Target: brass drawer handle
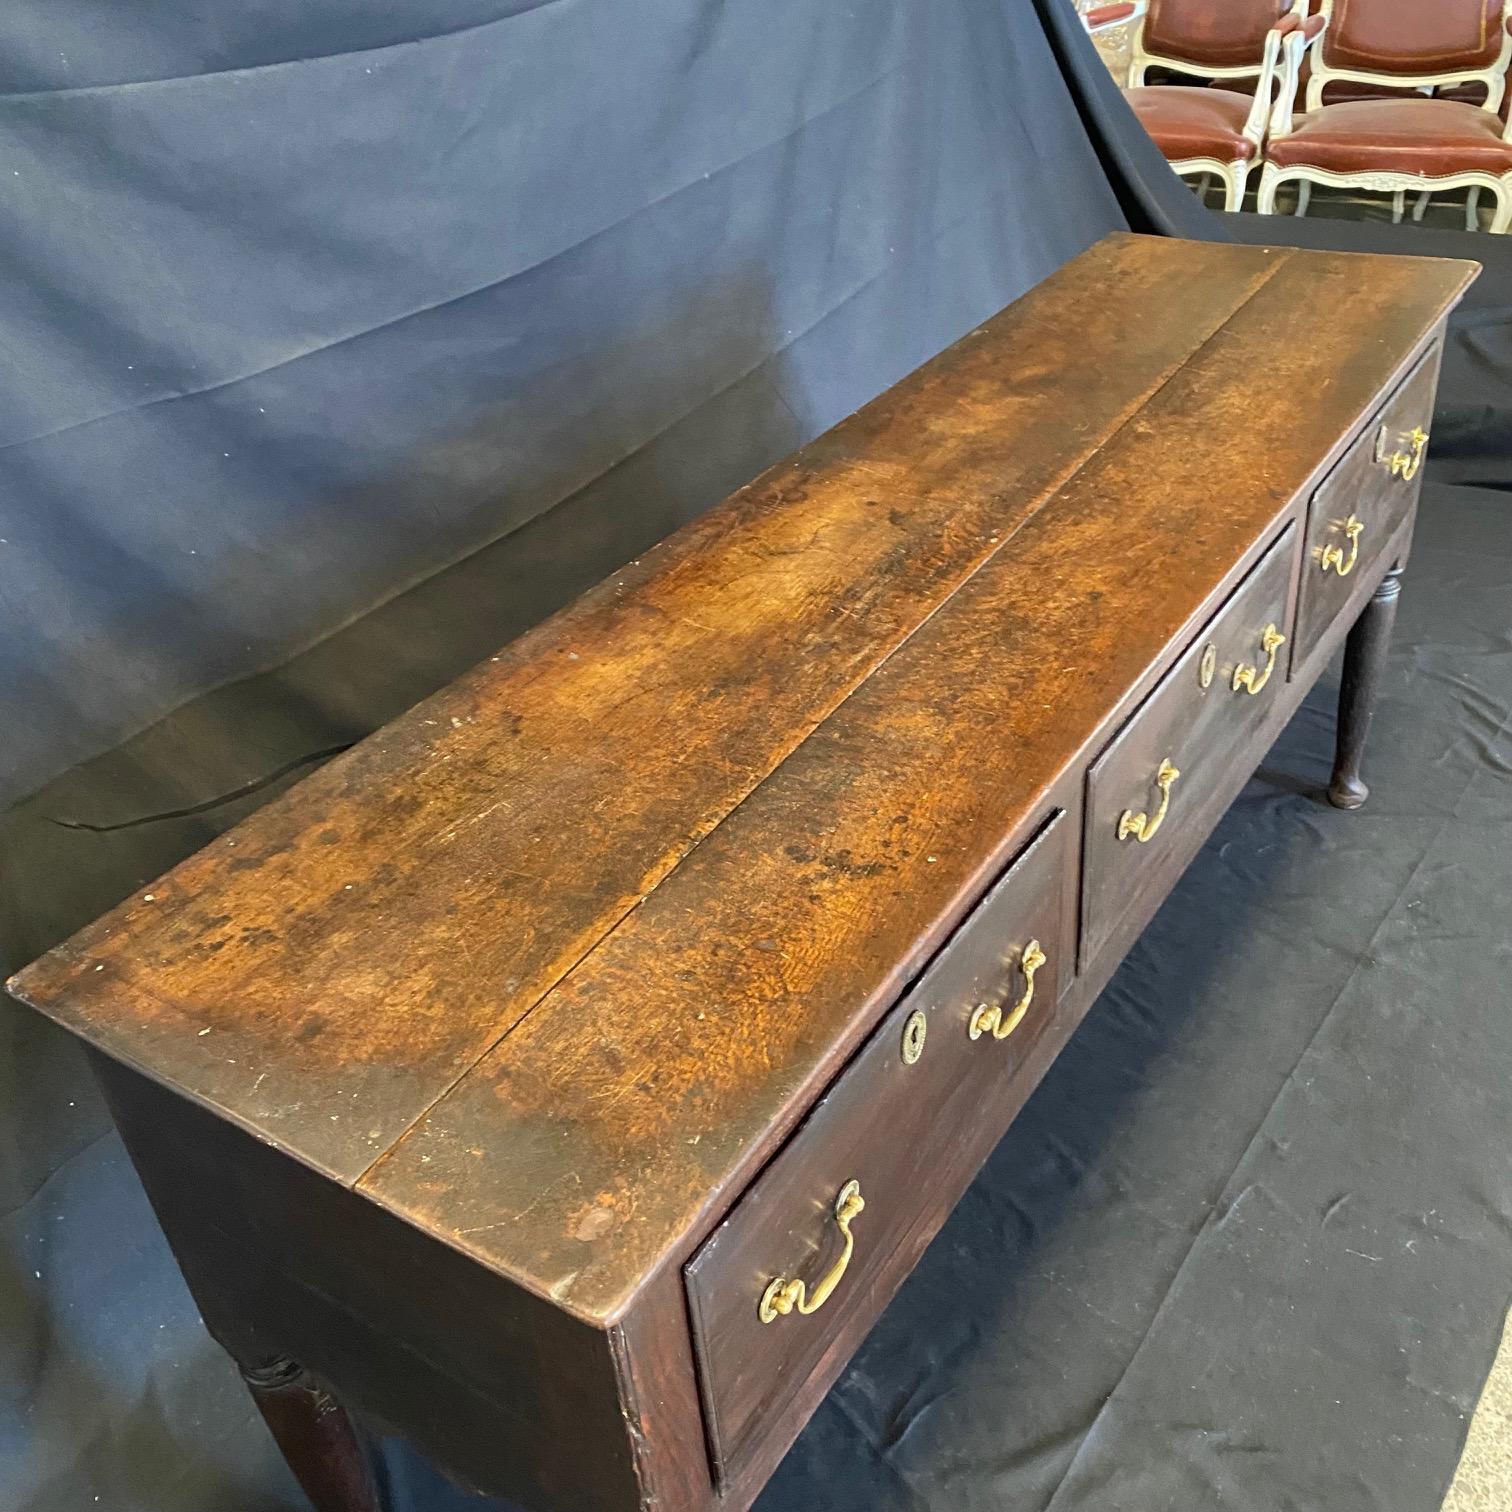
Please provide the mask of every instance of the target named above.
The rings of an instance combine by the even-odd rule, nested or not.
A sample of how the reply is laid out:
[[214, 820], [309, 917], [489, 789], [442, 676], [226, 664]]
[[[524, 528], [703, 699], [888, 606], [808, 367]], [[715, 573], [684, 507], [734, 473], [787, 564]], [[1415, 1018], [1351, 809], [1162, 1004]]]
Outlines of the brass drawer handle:
[[852, 1180], [844, 1185], [837, 1196], [833, 1210], [836, 1223], [845, 1241], [843, 1252], [835, 1265], [810, 1294], [803, 1280], [778, 1278], [771, 1281], [760, 1300], [759, 1315], [764, 1324], [796, 1311], [802, 1315], [811, 1315], [824, 1306], [846, 1273], [854, 1251], [854, 1237], [850, 1228], [853, 1220], [865, 1207], [858, 1181]]
[[1421, 427], [1416, 427], [1411, 431], [1403, 434], [1401, 438], [1410, 446], [1411, 450], [1406, 452], [1398, 450], [1387, 453], [1387, 431], [1384, 426], [1378, 435], [1377, 460], [1388, 469], [1392, 477], [1409, 482], [1415, 478], [1422, 464], [1430, 437]]
[[989, 1032], [996, 1041], [1006, 1039], [1015, 1031], [1025, 1017], [1034, 997], [1036, 972], [1047, 962], [1047, 957], [1037, 939], [1031, 939], [1024, 948], [1020, 960], [1025, 986], [1018, 1001], [1005, 1017], [1002, 1005], [977, 1005], [969, 1025], [969, 1036], [974, 1042]]
[[1349, 553], [1346, 561], [1344, 548], [1335, 544], [1325, 548], [1322, 553], [1320, 566], [1324, 574], [1333, 569], [1340, 577], [1346, 577], [1354, 570], [1358, 558], [1360, 537], [1364, 529], [1364, 522], [1352, 514], [1343, 523], [1341, 528], [1349, 542]]
[[1238, 692], [1242, 690], [1251, 695], [1258, 695], [1267, 684], [1275, 668], [1279, 648], [1285, 644], [1287, 637], [1279, 631], [1275, 623], [1270, 623], [1264, 631], [1261, 640], [1261, 649], [1267, 658], [1263, 672], [1254, 666], [1241, 664], [1235, 667], [1232, 682], [1233, 691]]
[[1171, 787], [1181, 774], [1168, 758], [1161, 762], [1156, 775], [1155, 783], [1160, 793], [1160, 801], [1153, 814], [1125, 810], [1119, 821], [1117, 835], [1120, 840], [1133, 838], [1140, 844], [1149, 842], [1159, 830], [1169, 810]]

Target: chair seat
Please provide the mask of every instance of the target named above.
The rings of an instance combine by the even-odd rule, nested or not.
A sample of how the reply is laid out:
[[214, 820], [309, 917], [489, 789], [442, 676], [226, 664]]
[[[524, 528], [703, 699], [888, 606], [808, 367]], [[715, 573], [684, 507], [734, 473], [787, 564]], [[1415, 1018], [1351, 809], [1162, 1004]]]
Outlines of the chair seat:
[[1209, 156], [1228, 162], [1253, 159], [1258, 149], [1242, 132], [1249, 115], [1253, 93], [1244, 95], [1198, 86], [1134, 86], [1123, 91], [1145, 129], [1170, 161]]
[[1476, 170], [1498, 174], [1512, 170], [1512, 144], [1501, 140], [1502, 123], [1496, 115], [1466, 103], [1430, 98], [1402, 98], [1340, 102], [1296, 118], [1292, 134], [1271, 141], [1268, 152], [1269, 159], [1280, 167], [1304, 166], [1342, 173], [1382, 171], [1433, 176]]

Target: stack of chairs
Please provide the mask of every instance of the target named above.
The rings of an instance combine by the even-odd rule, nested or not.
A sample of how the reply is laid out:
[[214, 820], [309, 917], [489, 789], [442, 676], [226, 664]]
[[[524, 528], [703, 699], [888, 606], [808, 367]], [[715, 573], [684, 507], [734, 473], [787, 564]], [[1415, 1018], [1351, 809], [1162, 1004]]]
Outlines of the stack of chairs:
[[[1506, 123], [1507, 75], [1512, 59], [1512, 0], [1151, 0], [1135, 22], [1127, 96], [1136, 115], [1178, 173], [1221, 177], [1227, 210], [1240, 209], [1253, 172], [1260, 169], [1257, 209], [1273, 214], [1282, 185], [1297, 184], [1296, 213], [1305, 213], [1313, 184], [1392, 194], [1395, 218], [1402, 219], [1408, 195], [1415, 195], [1418, 218], [1434, 192], [1468, 188], [1467, 226], [1478, 227], [1480, 195], [1488, 191], [1496, 202], [1490, 230], [1504, 234], [1512, 225], [1512, 131]], [[1148, 84], [1151, 69], [1202, 83]]]

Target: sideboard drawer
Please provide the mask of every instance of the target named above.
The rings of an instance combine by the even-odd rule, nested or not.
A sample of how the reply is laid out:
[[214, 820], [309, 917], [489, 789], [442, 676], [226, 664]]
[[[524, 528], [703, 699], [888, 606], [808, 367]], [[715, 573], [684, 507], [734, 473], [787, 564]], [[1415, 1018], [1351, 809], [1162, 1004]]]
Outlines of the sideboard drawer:
[[1291, 666], [1299, 667], [1337, 616], [1346, 609], [1358, 585], [1370, 577], [1380, 555], [1412, 508], [1421, 488], [1420, 471], [1428, 442], [1442, 348], [1435, 344], [1376, 415], [1313, 495], [1309, 509], [1307, 543]]
[[792, 1434], [814, 1401], [798, 1402], [807, 1384], [822, 1392], [907, 1274], [1004, 1131], [1016, 1104], [998, 1092], [1044, 1028], [1073, 974], [1074, 854], [1073, 825], [1058, 812], [1014, 861], [930, 963], [771, 1164], [685, 1268], [710, 1445], [720, 1477], [730, 1478], [768, 1434]]
[[1283, 675], [1297, 527], [1289, 526], [1091, 766], [1088, 774], [1081, 946], [1083, 962], [1088, 964], [1114, 933], [1134, 902], [1154, 888], [1165, 888], [1177, 869], [1187, 863], [1230, 796], [1227, 785], [1236, 759], [1257, 732]]

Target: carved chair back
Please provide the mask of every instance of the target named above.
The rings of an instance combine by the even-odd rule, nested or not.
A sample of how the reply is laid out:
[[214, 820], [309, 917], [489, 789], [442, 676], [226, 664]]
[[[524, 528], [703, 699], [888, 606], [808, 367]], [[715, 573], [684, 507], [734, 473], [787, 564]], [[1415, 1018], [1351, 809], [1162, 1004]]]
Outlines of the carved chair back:
[[1215, 80], [1255, 77], [1263, 71], [1268, 33], [1284, 15], [1294, 10], [1305, 10], [1307, 0], [1225, 0], [1217, 5], [1211, 0], [1151, 0], [1134, 43], [1130, 84], [1143, 85], [1148, 67], [1162, 67]]
[[1314, 52], [1306, 96], [1307, 111], [1321, 107], [1327, 87], [1334, 81], [1396, 91], [1428, 92], [1439, 88], [1472, 85], [1485, 87], [1484, 108], [1495, 113], [1503, 101], [1508, 67], [1512, 60], [1512, 0], [1322, 0], [1321, 12], [1330, 19], [1326, 36]]

